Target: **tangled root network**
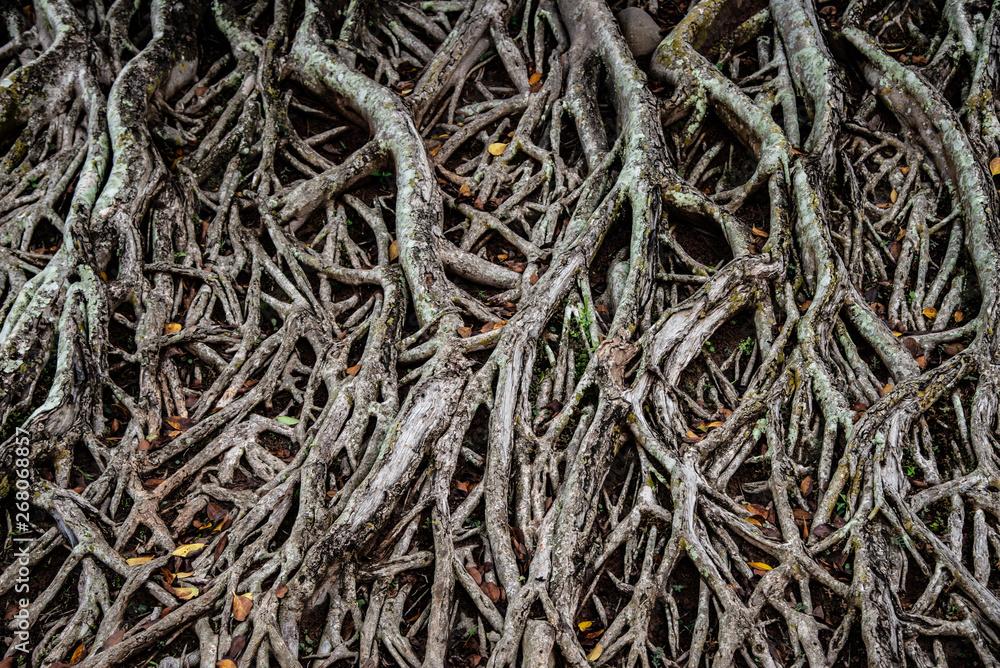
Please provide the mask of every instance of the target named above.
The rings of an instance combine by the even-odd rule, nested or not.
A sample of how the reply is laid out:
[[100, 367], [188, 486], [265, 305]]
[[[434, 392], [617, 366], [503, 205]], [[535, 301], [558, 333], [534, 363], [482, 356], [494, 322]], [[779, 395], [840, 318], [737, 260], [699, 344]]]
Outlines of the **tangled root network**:
[[661, 667], [1000, 666], [1000, 0], [675, 0], [379, 0], [38, 0], [0, 3], [0, 500], [5, 510], [0, 558], [0, 667], [291, 668]]

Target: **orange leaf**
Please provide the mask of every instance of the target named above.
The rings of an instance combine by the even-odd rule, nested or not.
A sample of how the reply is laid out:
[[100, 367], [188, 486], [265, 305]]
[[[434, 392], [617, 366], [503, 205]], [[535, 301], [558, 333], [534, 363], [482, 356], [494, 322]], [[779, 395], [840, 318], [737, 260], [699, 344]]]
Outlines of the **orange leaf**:
[[235, 664], [232, 660], [227, 658], [221, 660], [216, 663], [216, 668], [237, 668], [237, 664]]
[[960, 311], [956, 311], [954, 315], [954, 319], [956, 323], [962, 322], [964, 318], [964, 314]]
[[182, 325], [178, 323], [168, 323], [165, 327], [165, 333], [169, 334], [176, 333], [182, 330]]
[[900, 171], [905, 175], [907, 175], [910, 169], [909, 167], [903, 166], [904, 167], [900, 167]]
[[995, 157], [989, 164], [991, 175], [995, 176], [1000, 174], [1000, 157]]
[[236, 621], [244, 621], [251, 610], [253, 604], [252, 599], [252, 593], [237, 595], [234, 592], [233, 611], [233, 615]]
[[765, 238], [769, 237], [769, 233], [765, 231], [754, 226], [752, 229], [752, 233], [756, 236]]
[[70, 666], [78, 663], [84, 659], [87, 656], [88, 652], [84, 644], [80, 644], [73, 653], [70, 660]]
[[926, 307], [922, 312], [923, 315], [928, 318], [932, 318], [936, 317], [937, 313], [937, 309], [933, 307]]
[[389, 247], [388, 252], [390, 261], [395, 260], [399, 255], [398, 244], [398, 240], [393, 240]]
[[542, 74], [538, 72], [534, 72], [529, 78], [529, 85], [533, 85], [539, 82], [542, 78]]
[[348, 375], [355, 376], [358, 374], [361, 368], [360, 364], [348, 368], [344, 370]]

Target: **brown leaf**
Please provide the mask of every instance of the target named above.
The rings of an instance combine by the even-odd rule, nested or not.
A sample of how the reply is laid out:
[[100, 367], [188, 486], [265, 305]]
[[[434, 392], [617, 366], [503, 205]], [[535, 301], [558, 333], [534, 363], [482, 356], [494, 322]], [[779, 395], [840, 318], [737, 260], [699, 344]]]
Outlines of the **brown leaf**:
[[958, 343], [954, 344], [946, 344], [942, 345], [942, 349], [947, 355], [952, 356], [956, 355], [964, 350], [965, 346], [961, 344]]
[[213, 551], [214, 560], [218, 560], [226, 546], [228, 542], [228, 533], [222, 535], [220, 539], [217, 543]]
[[165, 481], [161, 478], [153, 478], [144, 481], [143, 486], [147, 489], [153, 490]]
[[215, 503], [210, 501], [206, 507], [206, 513], [211, 522], [218, 522], [226, 516], [227, 512], [222, 507]]
[[923, 350], [913, 337], [905, 337], [901, 342], [905, 349], [915, 358], [924, 355]]
[[247, 639], [245, 635], [240, 635], [233, 638], [229, 649], [227, 653], [228, 656], [234, 658], [238, 657], [245, 647], [247, 643]]
[[823, 524], [817, 525], [812, 527], [812, 533], [818, 538], [822, 539], [828, 536], [834, 532], [834, 528], [829, 524]]
[[797, 519], [808, 520], [813, 518], [813, 514], [803, 509], [799, 508], [793, 508], [793, 516]]
[[290, 589], [284, 583], [280, 583], [275, 590], [275, 597], [279, 599], [283, 598], [287, 593]]
[[139, 442], [137, 449], [139, 451], [146, 451], [152, 449], [151, 443], [147, 440], [144, 439]]
[[161, 572], [163, 576], [165, 583], [170, 584], [174, 582], [175, 578], [175, 574], [170, 571], [169, 569], [165, 568], [161, 568]]
[[894, 261], [898, 260], [899, 256], [901, 252], [901, 243], [898, 241], [893, 241], [889, 246], [888, 251], [890, 255]]
[[393, 240], [389, 247], [388, 252], [390, 262], [394, 260], [399, 256], [398, 244], [398, 240]]
[[466, 183], [463, 183], [459, 189], [459, 197], [466, 198], [471, 197], [472, 193], [470, 186]]
[[483, 575], [480, 570], [474, 567], [468, 567], [467, 565], [466, 570], [476, 583], [476, 584], [481, 586], [483, 583]]
[[356, 376], [359, 372], [361, 368], [360, 364], [348, 368], [344, 370], [348, 375], [352, 376]]
[[495, 603], [499, 601], [501, 597], [501, 591], [499, 586], [487, 581], [480, 583], [480, 587], [483, 592], [491, 601]]
[[233, 608], [233, 615], [236, 621], [244, 621], [249, 613], [253, 605], [252, 597], [252, 593], [248, 593], [240, 595], [234, 593]]
[[992, 176], [1000, 175], [1000, 157], [996, 157], [991, 160], [989, 164], [990, 172]]
[[918, 355], [915, 359], [919, 368], [922, 370], [926, 369], [928, 362], [924, 355]]
[[191, 428], [197, 424], [197, 420], [185, 417], [177, 416], [171, 416], [166, 421], [169, 425], [180, 431], [185, 431]]
[[472, 327], [460, 327], [457, 331], [459, 335], [463, 338], [469, 338], [472, 333]]
[[487, 322], [481, 327], [480, 332], [485, 334], [493, 330], [495, 323], [493, 322]]
[[[119, 643], [123, 638], [126, 632], [124, 628], [117, 631], [110, 636], [107, 639], [102, 647], [103, 650], [106, 650], [115, 645]], [[0, 668], [2, 668], [2, 664], [0, 664]]]
[[811, 476], [807, 476], [800, 484], [800, 491], [804, 497], [808, 497], [811, 493], [813, 489], [813, 480]]

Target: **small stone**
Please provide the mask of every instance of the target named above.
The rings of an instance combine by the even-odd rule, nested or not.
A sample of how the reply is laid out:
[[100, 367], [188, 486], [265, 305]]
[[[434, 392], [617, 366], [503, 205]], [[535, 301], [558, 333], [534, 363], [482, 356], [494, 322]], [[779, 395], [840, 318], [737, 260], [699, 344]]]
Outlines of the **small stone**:
[[647, 57], [653, 53], [661, 41], [660, 28], [651, 16], [645, 11], [638, 7], [628, 7], [617, 14], [617, 18], [628, 46], [635, 58], [639, 59]]

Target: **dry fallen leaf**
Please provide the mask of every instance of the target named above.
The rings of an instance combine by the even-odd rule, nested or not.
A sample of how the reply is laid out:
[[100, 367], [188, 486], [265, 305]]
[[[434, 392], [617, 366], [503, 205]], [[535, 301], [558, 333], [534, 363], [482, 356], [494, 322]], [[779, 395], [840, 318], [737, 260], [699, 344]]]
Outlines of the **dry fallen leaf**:
[[219, 661], [215, 664], [217, 668], [237, 668], [237, 664], [235, 664], [232, 660], [228, 659], [223, 659]]
[[151, 556], [142, 556], [131, 558], [126, 560], [127, 565], [131, 566], [135, 566], [147, 563], [154, 558]]
[[956, 311], [954, 315], [954, 319], [956, 323], [962, 322], [964, 318], [964, 314], [960, 311]]
[[890, 200], [893, 204], [894, 203], [898, 200], [898, 195], [897, 190], [893, 189], [890, 194]]
[[496, 142], [492, 144], [488, 147], [488, 151], [491, 155], [495, 156], [499, 156], [503, 154], [508, 145], [507, 143]]
[[275, 597], [279, 599], [283, 598], [289, 590], [287, 586], [283, 582], [276, 587], [275, 592]]
[[584, 631], [591, 627], [593, 622], [589, 621], [583, 621], [585, 622], [580, 622], [577, 626], [580, 631]]
[[769, 233], [767, 231], [757, 228], [755, 225], [752, 229], [753, 235], [765, 238], [769, 237]]
[[199, 590], [195, 587], [182, 587], [176, 588], [166, 585], [165, 588], [178, 598], [184, 600], [189, 600], [199, 596]]
[[529, 78], [529, 85], [533, 85], [539, 82], [542, 78], [542, 74], [538, 72], [534, 72]]
[[463, 183], [459, 189], [459, 197], [471, 197], [472, 193], [470, 186], [466, 183]]
[[923, 315], [928, 318], [932, 318], [936, 317], [937, 313], [937, 309], [933, 307], [926, 307], [922, 312]]
[[760, 562], [747, 562], [747, 565], [751, 567], [759, 570], [766, 571], [772, 570], [772, 567], [764, 563]]
[[907, 175], [910, 169], [909, 167], [903, 166], [904, 167], [900, 167], [900, 171], [905, 175]]
[[394, 260], [399, 256], [398, 244], [398, 240], [393, 240], [389, 247], [388, 252], [390, 262]]
[[588, 661], [597, 661], [601, 655], [603, 651], [602, 645], [599, 642], [591, 651], [586, 657]]
[[176, 333], [182, 330], [182, 325], [178, 323], [168, 323], [165, 327], [165, 334], [171, 334]]
[[894, 385], [890, 383], [887, 383], [882, 389], [883, 396], [885, 394], [886, 394], [891, 391], [894, 387]]
[[360, 364], [348, 368], [344, 370], [348, 375], [355, 376], [358, 374], [361, 368]]
[[126, 630], [123, 628], [110, 635], [101, 648], [105, 650], [119, 643], [123, 638]]
[[88, 652], [84, 644], [80, 644], [73, 653], [70, 660], [70, 666], [78, 663], [81, 661], [87, 656]]
[[205, 547], [205, 543], [192, 543], [178, 546], [171, 554], [174, 556], [186, 557], [191, 553], [197, 550], [203, 549]]
[[252, 593], [248, 593], [240, 595], [236, 595], [234, 591], [233, 610], [233, 616], [236, 621], [244, 621], [249, 613], [253, 605], [252, 598]]
[[1000, 157], [996, 157], [991, 160], [989, 165], [991, 174], [992, 176], [1000, 175]]

